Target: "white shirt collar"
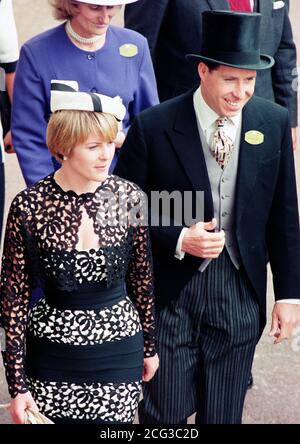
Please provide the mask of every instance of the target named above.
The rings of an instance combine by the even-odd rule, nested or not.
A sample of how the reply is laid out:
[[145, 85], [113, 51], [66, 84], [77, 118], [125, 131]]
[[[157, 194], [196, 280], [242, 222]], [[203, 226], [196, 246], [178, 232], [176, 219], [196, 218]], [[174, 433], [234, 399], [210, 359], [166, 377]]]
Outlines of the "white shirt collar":
[[[205, 132], [213, 125], [220, 116], [211, 108], [209, 106], [205, 101], [202, 94], [200, 85], [199, 88], [195, 91], [194, 96], [194, 106], [195, 112], [201, 127], [204, 132]], [[242, 113], [235, 116], [230, 118], [229, 120], [235, 127], [237, 131], [238, 126], [239, 128]]]

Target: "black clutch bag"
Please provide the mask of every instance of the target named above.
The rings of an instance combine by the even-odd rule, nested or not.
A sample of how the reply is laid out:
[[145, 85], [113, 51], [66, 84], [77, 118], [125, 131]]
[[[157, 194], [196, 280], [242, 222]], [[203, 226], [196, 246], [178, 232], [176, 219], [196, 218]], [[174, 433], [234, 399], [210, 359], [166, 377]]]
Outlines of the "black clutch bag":
[[0, 91], [0, 110], [1, 122], [3, 130], [3, 137], [7, 134], [10, 129], [11, 123], [11, 104], [7, 91]]

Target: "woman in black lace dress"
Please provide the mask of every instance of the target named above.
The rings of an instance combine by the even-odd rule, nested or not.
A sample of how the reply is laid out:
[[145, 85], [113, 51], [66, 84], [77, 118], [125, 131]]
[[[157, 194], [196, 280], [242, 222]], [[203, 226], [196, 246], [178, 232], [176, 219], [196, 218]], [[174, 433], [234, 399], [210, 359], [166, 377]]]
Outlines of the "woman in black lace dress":
[[[147, 381], [155, 374], [158, 364], [154, 341], [154, 307], [150, 249], [146, 219], [142, 209], [143, 196], [137, 185], [107, 173], [114, 153], [114, 140], [117, 134], [117, 121], [123, 118], [125, 109], [119, 99], [93, 94], [74, 92], [74, 82], [52, 84], [52, 116], [49, 123], [47, 136], [49, 149], [63, 165], [60, 169], [17, 195], [11, 206], [7, 223], [2, 271], [1, 294], [1, 324], [6, 334], [6, 350], [3, 355], [10, 395], [12, 418], [17, 423], [24, 423], [24, 410], [28, 407], [37, 409], [56, 423], [132, 423], [140, 394], [142, 380]], [[29, 311], [29, 295], [36, 286], [42, 288], [45, 296]]]

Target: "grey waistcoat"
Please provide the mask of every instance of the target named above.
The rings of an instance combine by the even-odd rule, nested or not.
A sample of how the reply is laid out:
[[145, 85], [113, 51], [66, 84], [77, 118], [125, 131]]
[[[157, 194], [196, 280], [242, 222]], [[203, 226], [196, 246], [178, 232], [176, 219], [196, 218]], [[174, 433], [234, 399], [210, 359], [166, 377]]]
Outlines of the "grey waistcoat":
[[[198, 127], [199, 131], [209, 177], [212, 194], [214, 210], [214, 216], [218, 222], [218, 230], [223, 229], [225, 232], [225, 247], [229, 254], [231, 260], [237, 269], [241, 266], [241, 261], [235, 234], [235, 197], [238, 166], [241, 127], [237, 128], [236, 138], [234, 142], [234, 149], [227, 165], [223, 171], [213, 156], [202, 129], [198, 122]], [[199, 270], [204, 271], [211, 259], [206, 259], [201, 265]]]

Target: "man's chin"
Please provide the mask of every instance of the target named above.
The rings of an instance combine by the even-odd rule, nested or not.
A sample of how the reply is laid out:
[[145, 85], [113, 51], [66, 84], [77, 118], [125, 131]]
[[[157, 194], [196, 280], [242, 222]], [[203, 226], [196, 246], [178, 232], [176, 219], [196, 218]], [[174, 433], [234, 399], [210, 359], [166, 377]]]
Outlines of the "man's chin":
[[230, 106], [226, 106], [223, 110], [225, 115], [229, 117], [233, 117], [237, 115], [241, 112], [242, 108], [242, 106], [234, 107]]

